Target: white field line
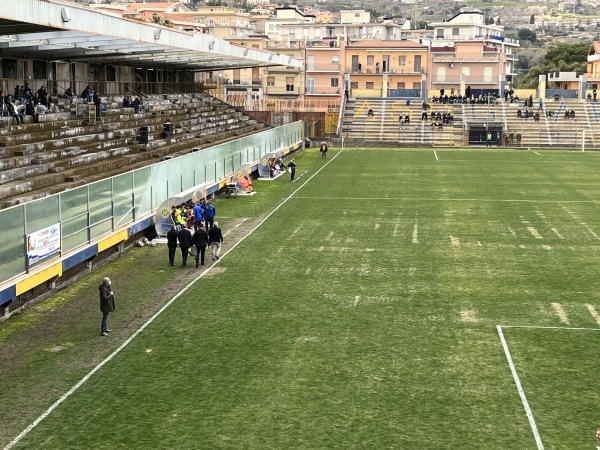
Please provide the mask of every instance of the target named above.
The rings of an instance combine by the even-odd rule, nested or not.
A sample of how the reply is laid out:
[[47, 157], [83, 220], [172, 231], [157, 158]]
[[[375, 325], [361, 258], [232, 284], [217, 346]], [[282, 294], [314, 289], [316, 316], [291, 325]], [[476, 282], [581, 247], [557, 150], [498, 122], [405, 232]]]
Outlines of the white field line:
[[[251, 235], [284, 205], [300, 190], [341, 154], [345, 151], [342, 150], [337, 153], [278, 205], [260, 222], [230, 248], [217, 260], [209, 267], [202, 272], [179, 292], [153, 315], [115, 350], [96, 366], [66, 393], [64, 394], [43, 413], [36, 419], [8, 444], [3, 449], [8, 450], [18, 443], [34, 428], [86, 382], [90, 377], [122, 351], [134, 338], [146, 328], [166, 309], [200, 279], [204, 277], [212, 268], [217, 266], [223, 259], [247, 238]], [[246, 217], [243, 221], [247, 221]]]
[[500, 325], [497, 325], [497, 329], [511, 372], [516, 385], [528, 419], [531, 427], [538, 450], [543, 450], [544, 448], [531, 410], [527, 400], [519, 378], [509, 350]]
[[542, 248], [546, 250], [552, 250], [553, 248], [552, 246], [548, 245], [542, 245]]
[[330, 241], [332, 238], [334, 234], [333, 230], [332, 232], [331, 230], [328, 235], [325, 239], [325, 241]]
[[527, 230], [531, 233], [534, 238], [539, 239], [543, 239], [542, 235], [533, 227], [527, 227]]
[[[561, 330], [591, 331], [600, 331], [600, 328], [573, 327], [549, 326], [540, 326], [518, 325], [502, 325], [501, 328], [514, 328], [537, 329]], [[500, 327], [500, 325], [497, 326]]]
[[517, 236], [514, 230], [509, 226], [508, 225], [508, 229], [512, 235], [512, 236], [516, 238]]
[[377, 230], [380, 228], [380, 224], [379, 223], [375, 223], [374, 225], [374, 229]]
[[556, 228], [551, 228], [551, 229], [556, 235], [559, 239], [564, 239], [564, 237], [560, 234]]
[[439, 160], [436, 150], [433, 150], [436, 161], [440, 161]]
[[458, 237], [450, 236], [451, 244], [454, 246], [460, 246], [460, 239]]
[[[240, 223], [236, 224], [235, 227], [236, 228], [240, 227], [243, 223], [244, 222], [248, 220], [248, 218], [243, 218]], [[231, 233], [233, 230], [234, 229], [230, 229], [230, 230], [223, 234], [224, 237]]]
[[535, 151], [534, 152], [535, 154], [541, 156], [541, 154]]
[[600, 236], [599, 236], [591, 229], [592, 228], [586, 225], [587, 228], [591, 235], [592, 234], [595, 238], [600, 240]]
[[412, 239], [412, 243], [414, 244], [418, 244], [419, 243], [418, 236], [418, 225], [419, 224], [415, 223], [413, 231]]
[[312, 199], [338, 201], [342, 200], [355, 201], [407, 201], [447, 201], [451, 202], [455, 201], [480, 202], [494, 202], [537, 203], [552, 203], [559, 204], [563, 203], [584, 204], [600, 204], [600, 200], [543, 200], [521, 199], [501, 199], [479, 198], [424, 198], [402, 197], [334, 197], [326, 196], [322, 197], [310, 196], [294, 196], [294, 199]]
[[394, 228], [393, 235], [395, 237], [397, 237], [398, 233], [398, 229], [400, 225], [401, 224], [397, 223], [396, 224]]
[[559, 318], [561, 323], [563, 323], [569, 325], [570, 323], [566, 311], [565, 311], [560, 303], [553, 303], [551, 304], [556, 314]]
[[303, 225], [304, 224], [300, 224], [291, 234], [292, 236], [298, 234], [300, 231]]
[[585, 305], [588, 310], [598, 325], [600, 325], [600, 316], [593, 305], [589, 304], [587, 304]]
[[309, 171], [306, 171], [304, 172], [297, 177], [296, 177], [295, 181], [297, 181], [304, 175]]

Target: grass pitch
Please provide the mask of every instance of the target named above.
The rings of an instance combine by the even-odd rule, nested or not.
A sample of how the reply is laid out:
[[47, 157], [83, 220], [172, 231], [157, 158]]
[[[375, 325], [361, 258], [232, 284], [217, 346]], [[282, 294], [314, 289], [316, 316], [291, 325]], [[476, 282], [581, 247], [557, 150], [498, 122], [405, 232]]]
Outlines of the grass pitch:
[[[312, 148], [297, 159], [300, 179], [292, 185], [286, 176], [265, 186], [261, 201], [244, 198], [219, 203], [219, 210], [231, 223], [250, 212], [256, 217], [280, 207], [123, 349], [32, 430], [14, 448], [66, 449], [71, 448], [276, 449], [336, 448], [377, 449], [538, 449], [496, 328], [500, 324], [544, 448], [594, 448], [595, 429], [600, 425], [600, 395], [597, 389], [600, 299], [597, 269], [600, 252], [600, 156], [591, 153], [488, 150], [435, 150], [414, 150], [353, 148], [328, 152], [332, 159], [323, 162]], [[136, 286], [134, 280], [122, 296], [134, 299]]]

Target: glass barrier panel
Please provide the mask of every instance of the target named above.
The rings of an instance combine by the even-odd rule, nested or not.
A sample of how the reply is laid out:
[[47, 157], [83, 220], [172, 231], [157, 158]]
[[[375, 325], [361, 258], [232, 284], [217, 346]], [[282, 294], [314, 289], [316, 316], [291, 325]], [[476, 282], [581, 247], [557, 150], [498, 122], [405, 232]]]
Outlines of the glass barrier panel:
[[151, 167], [144, 167], [146, 168], [139, 169], [133, 172], [134, 192], [134, 213], [135, 217], [139, 217], [152, 211], [152, 200], [151, 196], [152, 192], [150, 179], [151, 175]]
[[88, 242], [88, 232], [87, 227], [86, 229], [79, 231], [76, 233], [66, 237], [63, 233], [62, 244], [62, 252], [64, 253], [70, 250]]
[[111, 218], [113, 214], [112, 209], [112, 179], [108, 179], [88, 185], [89, 193], [89, 209], [90, 225], [93, 225], [102, 222], [106, 219]]
[[5, 280], [24, 272], [26, 268], [25, 239], [24, 210], [24, 205], [19, 206], [0, 211], [0, 233], [3, 242], [0, 248], [0, 279]]
[[114, 224], [115, 228], [133, 221], [134, 219], [133, 212], [134, 208], [133, 201], [133, 172], [129, 172], [115, 177], [113, 179], [113, 204]]
[[113, 223], [112, 218], [108, 218], [103, 221], [90, 226], [90, 237], [92, 240], [110, 232], [113, 230]]
[[59, 200], [58, 196], [54, 195], [25, 204], [26, 226], [26, 234], [41, 230], [47, 227], [60, 222], [59, 209]]

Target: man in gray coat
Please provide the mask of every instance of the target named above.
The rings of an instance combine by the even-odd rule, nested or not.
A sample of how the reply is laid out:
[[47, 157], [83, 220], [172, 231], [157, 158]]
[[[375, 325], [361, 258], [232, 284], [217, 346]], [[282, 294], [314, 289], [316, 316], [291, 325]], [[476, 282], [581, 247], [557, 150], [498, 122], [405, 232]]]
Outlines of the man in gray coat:
[[100, 296], [100, 309], [103, 315], [101, 325], [101, 336], [108, 336], [111, 330], [107, 328], [107, 320], [109, 313], [115, 310], [115, 305], [113, 292], [111, 286], [111, 280], [107, 277], [105, 277], [102, 284], [99, 286]]

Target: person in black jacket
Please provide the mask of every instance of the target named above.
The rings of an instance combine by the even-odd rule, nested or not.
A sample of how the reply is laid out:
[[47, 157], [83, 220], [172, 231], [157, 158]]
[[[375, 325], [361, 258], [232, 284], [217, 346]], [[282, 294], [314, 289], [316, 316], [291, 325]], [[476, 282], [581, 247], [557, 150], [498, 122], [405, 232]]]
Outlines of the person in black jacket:
[[208, 233], [201, 223], [198, 228], [193, 237], [193, 243], [197, 250], [196, 255], [196, 267], [199, 267], [199, 257], [200, 259], [201, 265], [205, 265], [205, 253], [209, 240]]
[[183, 228], [178, 235], [178, 239], [181, 250], [182, 256], [182, 268], [186, 267], [189, 250], [192, 246], [192, 234], [188, 228]]
[[168, 231], [166, 237], [167, 237], [167, 241], [169, 253], [169, 260], [170, 266], [174, 266], [174, 260], [178, 243], [178, 235], [179, 233], [176, 226], [172, 224], [171, 230]]
[[111, 287], [111, 280], [107, 277], [105, 277], [102, 284], [99, 286], [100, 296], [100, 309], [103, 314], [102, 318], [101, 327], [101, 336], [107, 336], [110, 331], [107, 326], [107, 320], [109, 313], [115, 310], [115, 305], [113, 291]]
[[296, 164], [294, 158], [292, 158], [288, 164], [288, 168], [290, 169], [291, 179], [292, 182], [296, 181], [295, 180], [295, 176]]
[[95, 106], [96, 112], [96, 120], [100, 120], [101, 106], [101, 99], [97, 91], [95, 91], [92, 96], [92, 100]]
[[213, 226], [210, 229], [208, 233], [209, 237], [209, 241], [212, 248], [212, 259], [214, 260], [219, 259], [220, 255], [221, 247], [223, 242], [223, 238], [221, 230], [218, 226], [218, 222], [214, 222]]

